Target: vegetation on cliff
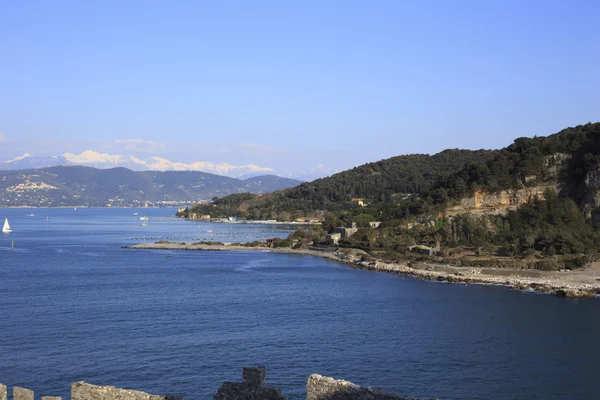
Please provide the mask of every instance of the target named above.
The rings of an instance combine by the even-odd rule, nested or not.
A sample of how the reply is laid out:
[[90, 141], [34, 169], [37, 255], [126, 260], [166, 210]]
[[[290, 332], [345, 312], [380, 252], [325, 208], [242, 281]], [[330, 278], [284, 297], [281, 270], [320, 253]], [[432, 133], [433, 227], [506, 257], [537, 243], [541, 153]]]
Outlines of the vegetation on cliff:
[[[600, 244], [600, 234], [596, 223], [600, 202], [600, 123], [590, 123], [561, 131], [548, 137], [518, 138], [509, 146], [499, 151], [466, 152], [452, 149], [433, 156], [404, 156], [369, 164], [323, 179], [286, 190], [241, 201], [221, 199], [212, 206], [212, 214], [224, 212], [244, 218], [274, 218], [302, 216], [321, 210], [324, 217], [323, 232], [331, 232], [336, 227], [356, 223], [360, 230], [340, 244], [395, 256], [408, 254], [409, 247], [416, 244], [429, 246], [446, 261], [464, 260], [467, 255], [471, 262], [488, 262], [492, 259], [520, 259], [522, 266], [544, 269], [576, 268], [595, 258]], [[511, 203], [510, 194], [536, 187], [535, 194], [511, 204], [505, 208], [472, 213], [460, 204], [476, 195], [502, 192]], [[351, 200], [356, 197], [365, 198], [366, 206], [362, 207]], [[369, 228], [369, 221], [383, 221], [379, 228]]]
[[496, 153], [494, 157], [484, 162], [472, 163], [442, 179], [438, 180], [427, 194], [437, 203], [443, 203], [450, 199], [459, 199], [472, 195], [477, 190], [488, 192], [494, 192], [505, 189], [517, 189], [546, 182], [557, 177], [553, 172], [563, 160], [567, 159], [566, 168], [561, 171], [558, 178], [566, 195], [576, 198], [581, 198], [581, 185], [587, 173], [600, 164], [600, 123], [587, 124], [565, 129], [558, 133], [546, 137], [518, 138], [509, 146]]
[[[448, 218], [441, 217], [426, 223], [413, 223], [389, 221], [377, 229], [363, 228], [344, 242], [344, 245], [392, 254], [407, 254], [409, 246], [416, 244], [423, 244], [433, 247], [440, 246], [439, 255], [449, 261], [461, 259], [465, 255], [475, 259], [485, 260], [491, 257], [505, 257], [527, 259], [535, 264], [534, 268], [547, 269], [560, 269], [566, 266], [578, 267], [595, 258], [600, 244], [600, 235], [590, 219], [585, 217], [581, 210], [571, 198], [559, 197], [550, 189], [546, 194], [545, 200], [535, 198], [504, 215], [474, 215], [467, 213]], [[564, 262], [559, 264], [557, 256]]]
[[[357, 204], [351, 199], [362, 198], [367, 204], [381, 204], [392, 203], [411, 194], [419, 194], [428, 190], [441, 178], [471, 163], [483, 162], [492, 158], [496, 152], [485, 150], [472, 151], [452, 149], [444, 151], [432, 156], [420, 154], [392, 157], [388, 159], [366, 164], [331, 176], [302, 184], [295, 187], [271, 193], [239, 203], [239, 210], [232, 211], [229, 200], [221, 199], [213, 205], [197, 205], [190, 211], [218, 217], [236, 216], [240, 218], [263, 219], [289, 219], [321, 211], [341, 211], [356, 208]], [[237, 196], [233, 201], [237, 202]]]

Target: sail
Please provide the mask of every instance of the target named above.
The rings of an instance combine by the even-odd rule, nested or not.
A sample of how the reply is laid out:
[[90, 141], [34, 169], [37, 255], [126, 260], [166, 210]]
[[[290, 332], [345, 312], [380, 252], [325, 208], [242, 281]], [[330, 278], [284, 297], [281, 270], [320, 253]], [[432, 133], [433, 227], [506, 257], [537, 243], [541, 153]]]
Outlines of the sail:
[[12, 231], [8, 222], [8, 220], [6, 217], [4, 223], [3, 227], [2, 232], [10, 232]]

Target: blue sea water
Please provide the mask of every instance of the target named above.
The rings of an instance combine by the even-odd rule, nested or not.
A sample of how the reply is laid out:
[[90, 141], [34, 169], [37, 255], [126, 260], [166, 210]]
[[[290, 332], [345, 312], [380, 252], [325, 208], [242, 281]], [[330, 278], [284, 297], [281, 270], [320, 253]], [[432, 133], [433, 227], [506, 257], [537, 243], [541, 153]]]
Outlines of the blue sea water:
[[[237, 241], [285, 235], [285, 227], [196, 223], [173, 219], [174, 209], [0, 209], [0, 225], [7, 216], [14, 231], [0, 237], [0, 383], [31, 388], [38, 395], [58, 395], [68, 399], [70, 383], [81, 380], [159, 393], [178, 393], [189, 399], [210, 399], [223, 380], [240, 381], [242, 366], [262, 364], [267, 368], [267, 381], [292, 398], [303, 398], [307, 375], [317, 373], [382, 388], [405, 395], [460, 399], [600, 399], [600, 299], [565, 299], [492, 287], [424, 282], [397, 275], [356, 270], [315, 257], [254, 252], [219, 252], [127, 250], [122, 245], [163, 237], [197, 237], [221, 240], [230, 235]], [[148, 215], [148, 226], [142, 226], [138, 216]]]

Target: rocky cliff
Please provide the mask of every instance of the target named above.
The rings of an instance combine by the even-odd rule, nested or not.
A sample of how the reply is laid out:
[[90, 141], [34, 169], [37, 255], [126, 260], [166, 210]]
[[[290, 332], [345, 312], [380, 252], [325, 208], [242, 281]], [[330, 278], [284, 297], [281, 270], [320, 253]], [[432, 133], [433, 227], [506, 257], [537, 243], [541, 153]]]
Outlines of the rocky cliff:
[[[481, 190], [476, 190], [472, 196], [462, 198], [459, 203], [450, 207], [446, 211], [446, 216], [452, 216], [465, 213], [471, 213], [480, 215], [487, 214], [505, 214], [536, 197], [543, 200], [545, 191], [550, 190], [557, 194], [561, 189], [561, 178], [567, 168], [571, 155], [563, 153], [555, 153], [544, 158], [542, 167], [536, 175], [521, 176], [521, 188], [515, 189], [507, 189], [494, 192], [488, 192]], [[592, 196], [587, 200], [592, 208], [600, 207], [600, 168], [589, 180], [590, 192], [595, 192], [597, 197]]]
[[505, 214], [523, 204], [536, 197], [543, 200], [545, 191], [549, 189], [557, 193], [559, 189], [556, 182], [541, 185], [526, 187], [519, 189], [504, 190], [493, 193], [488, 193], [481, 191], [476, 191], [473, 196], [461, 199], [459, 204], [448, 208], [446, 212], [447, 217], [465, 213], [469, 213], [481, 215], [484, 214]]
[[595, 221], [600, 219], [600, 167], [595, 168], [595, 169], [588, 171], [585, 177], [581, 203], [581, 207], [588, 217], [593, 217]]

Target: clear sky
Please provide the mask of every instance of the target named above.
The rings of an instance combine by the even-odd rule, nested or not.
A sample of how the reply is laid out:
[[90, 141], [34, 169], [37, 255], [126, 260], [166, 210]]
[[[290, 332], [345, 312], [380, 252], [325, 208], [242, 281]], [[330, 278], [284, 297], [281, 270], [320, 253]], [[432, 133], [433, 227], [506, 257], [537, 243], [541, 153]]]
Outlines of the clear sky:
[[406, 153], [434, 153], [447, 148], [501, 148], [520, 136], [547, 135], [566, 127], [600, 120], [600, 0], [382, 1], [200, 1], [120, 1], [0, 0], [0, 161], [28, 152], [40, 157], [89, 149], [116, 154], [130, 154], [142, 157], [157, 155], [182, 162], [201, 161], [259, 164], [282, 172], [323, 165], [338, 170]]

